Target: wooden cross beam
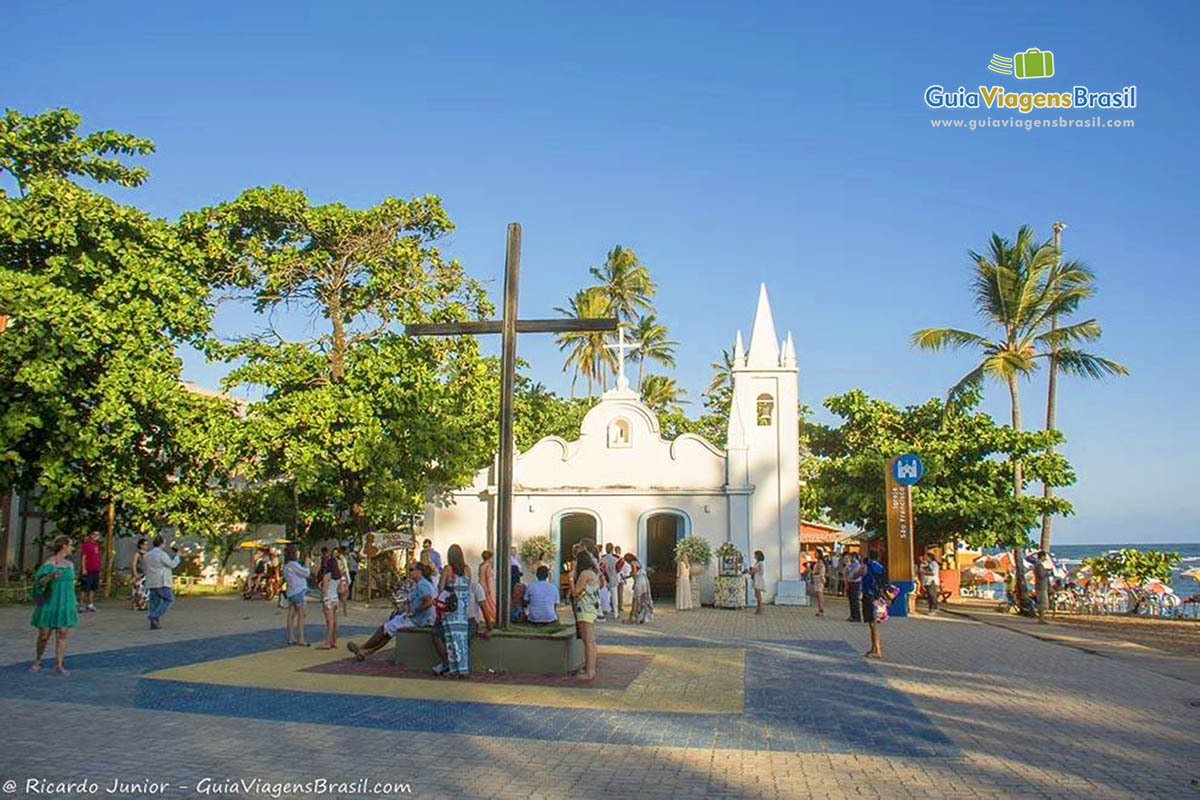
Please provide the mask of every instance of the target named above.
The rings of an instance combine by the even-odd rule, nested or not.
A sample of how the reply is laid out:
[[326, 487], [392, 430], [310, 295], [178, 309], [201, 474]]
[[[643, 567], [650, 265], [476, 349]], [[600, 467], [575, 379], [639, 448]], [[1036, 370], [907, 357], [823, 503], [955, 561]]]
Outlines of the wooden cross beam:
[[518, 289], [520, 265], [521, 227], [519, 223], [509, 223], [507, 234], [503, 319], [473, 322], [416, 324], [406, 326], [405, 334], [416, 336], [450, 336], [492, 334], [502, 334], [499, 465], [497, 515], [496, 568], [498, 624], [503, 629], [509, 628], [511, 595], [511, 579], [508, 558], [512, 540], [513, 471], [514, 461], [514, 392], [516, 365], [517, 333], [607, 331], [618, 331], [618, 320], [613, 318], [518, 320]]

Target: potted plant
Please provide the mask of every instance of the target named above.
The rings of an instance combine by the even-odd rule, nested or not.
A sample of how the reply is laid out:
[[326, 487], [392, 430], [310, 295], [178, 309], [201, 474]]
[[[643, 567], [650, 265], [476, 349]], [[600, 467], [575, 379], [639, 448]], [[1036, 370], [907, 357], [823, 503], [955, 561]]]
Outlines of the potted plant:
[[705, 572], [712, 561], [712, 549], [707, 540], [697, 536], [688, 536], [679, 540], [676, 545], [675, 554], [677, 562], [680, 558], [685, 558], [690, 566], [690, 578], [695, 581]]
[[[540, 535], [530, 537], [521, 542], [519, 549], [520, 560], [533, 571], [540, 565], [549, 563], [555, 556], [556, 548], [549, 536]], [[552, 569], [552, 573], [557, 571]]]

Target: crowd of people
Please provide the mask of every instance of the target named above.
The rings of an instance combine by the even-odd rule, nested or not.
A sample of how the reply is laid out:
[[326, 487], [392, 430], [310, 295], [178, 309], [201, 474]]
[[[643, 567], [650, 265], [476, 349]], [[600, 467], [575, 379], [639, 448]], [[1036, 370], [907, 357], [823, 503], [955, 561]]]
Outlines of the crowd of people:
[[[439, 659], [435, 674], [465, 678], [470, 675], [470, 647], [474, 638], [488, 638], [498, 623], [495, 553], [485, 550], [475, 570], [466, 563], [461, 546], [451, 545], [444, 560], [428, 538], [411, 561], [394, 599], [395, 612], [362, 644], [346, 644], [356, 659], [367, 659], [404, 629], [430, 629], [431, 644]], [[533, 581], [524, 584], [522, 566], [514, 549], [509, 553], [511, 621], [536, 626], [561, 625], [559, 607], [565, 599], [584, 649], [584, 665], [577, 675], [586, 682], [595, 679], [597, 659], [596, 626], [608, 620], [642, 625], [653, 620], [655, 608], [648, 572], [636, 555], [608, 542], [601, 551], [593, 541], [576, 543], [564, 568], [565, 598], [548, 564], [537, 564]], [[348, 546], [322, 547], [303, 562], [296, 544], [285, 545], [282, 561], [271, 547], [258, 549], [245, 587], [249, 597], [278, 591], [285, 613], [285, 640], [289, 645], [309, 647], [305, 631], [310, 597], [319, 600], [326, 629], [317, 649], [332, 650], [338, 646], [338, 616], [345, 615], [359, 560]], [[63, 659], [70, 630], [78, 625], [79, 614], [94, 613], [102, 561], [97, 530], [84, 537], [75, 568], [73, 539], [61, 535], [51, 544], [52, 555], [34, 575], [32, 624], [38, 631], [33, 672], [39, 672], [50, 638], [56, 638], [55, 669], [65, 675]], [[891, 588], [877, 553], [842, 553], [836, 563], [820, 549], [804, 571], [818, 616], [824, 616], [826, 591], [847, 596], [850, 621], [870, 624], [871, 646], [865, 657], [883, 658], [878, 624], [886, 620]], [[146, 612], [150, 629], [158, 629], [174, 601], [174, 571], [180, 564], [179, 550], [161, 536], [139, 539], [131, 559], [131, 608]], [[939, 567], [933, 557], [922, 557], [917, 570], [931, 614], [937, 611]], [[691, 564], [680, 556], [676, 574], [676, 609], [687, 612], [695, 607], [691, 585]], [[755, 596], [755, 614], [762, 613], [766, 586], [765, 559], [757, 550], [747, 573]]]

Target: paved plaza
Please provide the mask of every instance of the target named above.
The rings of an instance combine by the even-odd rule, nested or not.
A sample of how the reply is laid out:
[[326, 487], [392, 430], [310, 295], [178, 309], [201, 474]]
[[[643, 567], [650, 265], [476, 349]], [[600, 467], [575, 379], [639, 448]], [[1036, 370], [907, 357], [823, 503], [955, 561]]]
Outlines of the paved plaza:
[[[886, 662], [865, 661], [867, 626], [845, 622], [844, 604], [817, 620], [809, 609], [661, 611], [650, 625], [603, 624], [598, 684], [498, 675], [462, 683], [407, 673], [379, 659], [361, 666], [345, 653], [282, 646], [281, 612], [271, 604], [222, 598], [182, 598], [159, 631], [148, 631], [143, 617], [113, 603], [86, 617], [72, 634], [68, 677], [26, 674], [33, 639], [28, 607], [0, 607], [0, 697], [7, 729], [0, 775], [7, 796], [384, 796], [377, 784], [393, 784], [390, 796], [551, 798], [800, 797], [1200, 797], [1193, 780], [1200, 778], [1200, 670], [1174, 664], [1169, 675], [1118, 650], [1072, 646], [956, 615], [890, 621], [883, 626]], [[361, 639], [387, 612], [357, 606], [346, 620], [346, 634]], [[56, 781], [96, 781], [64, 791]]]

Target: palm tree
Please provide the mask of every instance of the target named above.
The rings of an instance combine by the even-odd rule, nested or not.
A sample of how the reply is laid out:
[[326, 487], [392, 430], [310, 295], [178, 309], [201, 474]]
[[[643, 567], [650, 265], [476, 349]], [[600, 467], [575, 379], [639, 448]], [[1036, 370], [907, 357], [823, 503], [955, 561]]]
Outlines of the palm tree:
[[[1063, 363], [1061, 354], [1057, 347], [1052, 344], [1048, 361], [1049, 369], [1047, 399], [1046, 431], [1054, 430], [1056, 426], [1057, 374], [1061, 365], [1068, 374], [1082, 375], [1101, 380], [1109, 375], [1128, 375], [1128, 369], [1117, 362], [1093, 356], [1099, 369], [1089, 369], [1087, 364], [1076, 364], [1074, 369]], [[1064, 264], [1062, 260], [1061, 233], [1066, 226], [1061, 221], [1052, 224], [1056, 277], [1051, 281], [1058, 286], [1057, 273], [1072, 276], [1072, 288], [1078, 289], [1080, 300], [1093, 296], [1095, 292], [1095, 274], [1079, 261], [1071, 261]], [[1049, 553], [1052, 541], [1051, 528], [1052, 514], [1044, 512], [1042, 518], [1042, 527], [1040, 539], [1040, 549]], [[1046, 483], [1043, 488], [1043, 497], [1048, 500], [1053, 497], [1053, 487]], [[1058, 329], [1059, 315], [1051, 315], [1050, 328], [1052, 332]]]
[[627, 323], [632, 323], [640, 312], [652, 310], [651, 300], [656, 292], [656, 287], [651, 278], [648, 268], [641, 263], [633, 250], [617, 245], [609, 251], [602, 266], [589, 268], [590, 274], [600, 282], [599, 287], [608, 300], [608, 313]]
[[638, 345], [631, 355], [638, 361], [638, 386], [640, 390], [644, 372], [644, 366], [647, 359], [651, 359], [666, 367], [674, 367], [676, 363], [674, 353], [677, 342], [667, 339], [667, 327], [657, 322], [656, 314], [647, 314], [639, 319], [633, 334]]
[[709, 385], [704, 394], [705, 398], [705, 407], [716, 413], [724, 415], [728, 414], [732, 395], [732, 383], [734, 364], [734, 356], [732, 351], [728, 349], [721, 349], [721, 359], [710, 364], [713, 374]]
[[646, 376], [640, 387], [642, 401], [657, 412], [662, 413], [679, 410], [680, 405], [689, 402], [682, 398], [687, 392], [678, 386], [674, 378], [652, 374]]
[[[556, 338], [560, 351], [569, 351], [562, 371], [573, 370], [571, 393], [573, 398], [578, 377], [582, 374], [586, 379], [589, 397], [593, 396], [593, 382], [598, 379], [602, 381], [608, 376], [606, 367], [615, 369], [616, 360], [611, 350], [605, 348], [604, 333], [597, 331], [559, 333]], [[578, 291], [570, 300], [566, 308], [556, 307], [556, 311], [573, 318], [596, 318], [610, 316], [608, 299], [599, 286]]]
[[[923, 349], [976, 348], [981, 352], [980, 362], [948, 391], [948, 404], [954, 403], [964, 391], [980, 386], [987, 376], [1003, 381], [1009, 390], [1013, 430], [1021, 430], [1019, 379], [1030, 376], [1053, 351], [1060, 369], [1077, 373], [1101, 375], [1113, 372], [1114, 363], [1071, 347], [1076, 343], [1098, 339], [1101, 328], [1093, 318], [1051, 330], [1051, 319], [1068, 316], [1087, 294], [1084, 277], [1067, 265], [1058, 265], [1054, 249], [1049, 243], [1036, 245], [1032, 228], [1022, 225], [1013, 243], [993, 232], [987, 254], [971, 252], [974, 269], [972, 292], [976, 310], [983, 319], [999, 330], [997, 338], [953, 328], [922, 329], [912, 336], [913, 345]], [[1013, 498], [1021, 498], [1025, 486], [1020, 460], [1013, 458]], [[1025, 592], [1023, 571], [1018, 569], [1018, 596], [1023, 603]], [[1021, 563], [1020, 548], [1014, 548], [1017, 564]]]

